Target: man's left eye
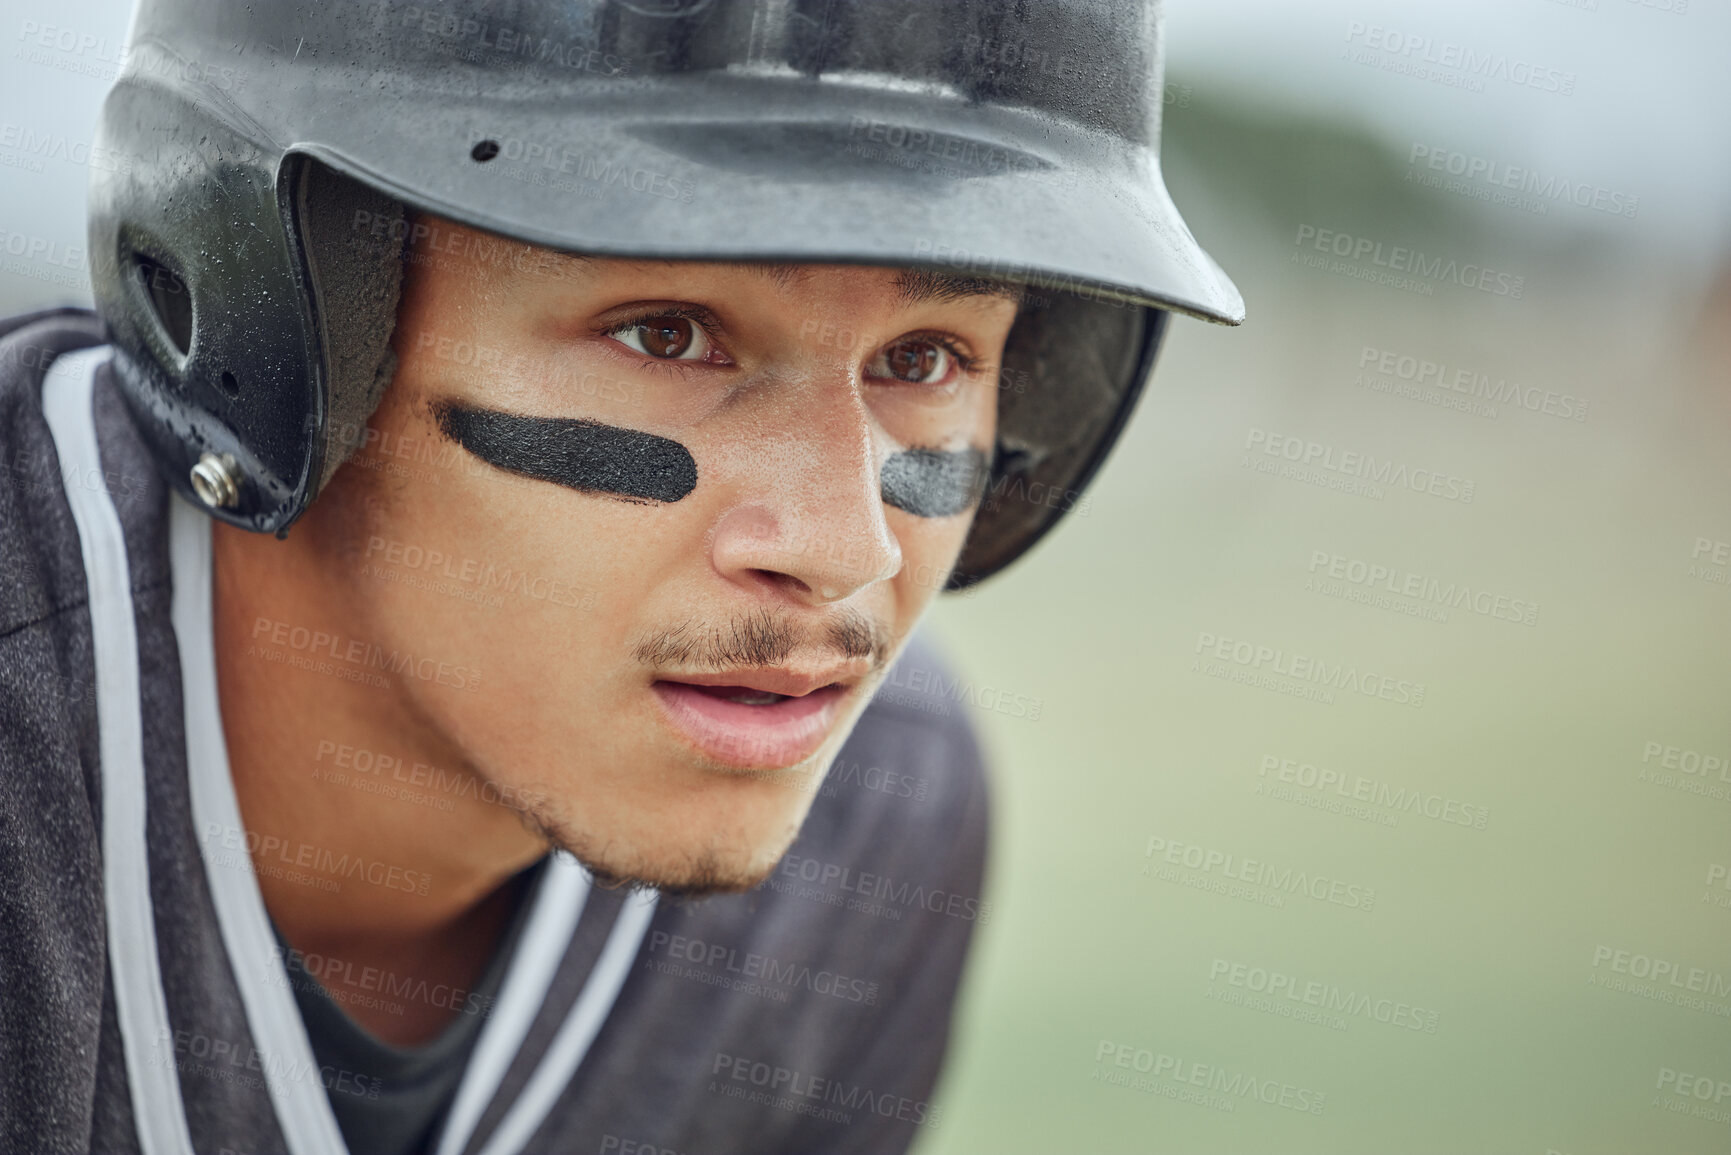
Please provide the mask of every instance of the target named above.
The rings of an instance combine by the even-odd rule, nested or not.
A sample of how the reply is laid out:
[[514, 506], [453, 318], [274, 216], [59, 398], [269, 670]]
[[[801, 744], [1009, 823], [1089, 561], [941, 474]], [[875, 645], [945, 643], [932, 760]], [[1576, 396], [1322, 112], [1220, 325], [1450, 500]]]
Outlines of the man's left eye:
[[711, 350], [711, 343], [703, 328], [687, 318], [671, 315], [646, 317], [620, 327], [608, 334], [635, 351], [660, 360], [703, 360]]
[[908, 339], [893, 343], [881, 350], [866, 368], [867, 377], [885, 378], [918, 384], [934, 384], [942, 382], [949, 374], [955, 358], [948, 348], [936, 342], [923, 339]]

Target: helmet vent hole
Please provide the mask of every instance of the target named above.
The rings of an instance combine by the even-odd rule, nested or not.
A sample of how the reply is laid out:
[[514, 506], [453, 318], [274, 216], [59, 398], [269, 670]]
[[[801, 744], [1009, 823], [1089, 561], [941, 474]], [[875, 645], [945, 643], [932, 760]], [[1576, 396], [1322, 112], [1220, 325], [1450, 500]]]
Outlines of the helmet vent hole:
[[486, 139], [475, 144], [471, 150], [471, 158], [478, 163], [485, 163], [495, 158], [500, 152], [500, 146], [496, 140]]
[[140, 255], [135, 257], [135, 272], [164, 334], [173, 346], [175, 353], [184, 359], [191, 347], [193, 330], [193, 308], [190, 294], [182, 278], [165, 264]]
[[224, 392], [231, 398], [238, 398], [240, 387], [234, 373], [225, 369], [220, 376], [220, 385]]

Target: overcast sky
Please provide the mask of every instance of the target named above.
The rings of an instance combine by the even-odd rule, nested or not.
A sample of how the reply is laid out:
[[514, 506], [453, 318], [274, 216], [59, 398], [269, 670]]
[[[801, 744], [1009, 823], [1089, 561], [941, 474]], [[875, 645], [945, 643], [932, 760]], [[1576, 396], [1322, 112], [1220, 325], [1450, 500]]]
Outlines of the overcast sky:
[[[1302, 0], [1173, 0], [1167, 5], [1168, 67], [1281, 100], [1369, 119], [1405, 149], [1416, 139], [1492, 156], [1502, 163], [1559, 172], [1566, 178], [1620, 188], [1641, 197], [1641, 232], [1668, 246], [1731, 248], [1731, 0]], [[1343, 56], [1348, 48], [1363, 53], [1374, 26], [1383, 47], [1424, 44], [1407, 59], [1443, 59], [1449, 45], [1528, 66], [1545, 70], [1538, 88], [1488, 80], [1480, 93], [1384, 70]], [[1543, 91], [1553, 75], [1574, 77], [1572, 95]]]

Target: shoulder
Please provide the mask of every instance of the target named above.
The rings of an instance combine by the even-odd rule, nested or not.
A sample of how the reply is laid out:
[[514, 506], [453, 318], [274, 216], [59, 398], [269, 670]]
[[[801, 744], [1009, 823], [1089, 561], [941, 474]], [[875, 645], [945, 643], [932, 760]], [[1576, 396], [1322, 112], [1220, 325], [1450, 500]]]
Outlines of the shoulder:
[[101, 326], [92, 313], [76, 310], [59, 310], [0, 320], [0, 579], [0, 637], [83, 601], [83, 583], [77, 536], [64, 495], [57, 454], [42, 411], [41, 386], [47, 370], [60, 355], [102, 341]]
[[41, 386], [44, 373], [60, 355], [102, 341], [101, 326], [90, 313], [61, 311], [0, 321], [0, 720], [0, 858], [0, 881], [7, 898], [0, 906], [0, 987], [9, 992], [0, 1011], [0, 1064], [15, 1095], [0, 1094], [0, 1147], [31, 1135], [39, 1146], [85, 1149], [89, 1142], [104, 980], [94, 677], [81, 552], [53, 442], [41, 408]]
[[84, 602], [83, 567], [69, 564], [80, 552], [65, 486], [106, 489], [123, 528], [135, 598], [141, 590], [167, 586], [168, 576], [164, 525], [167, 489], [132, 418], [111, 365], [103, 364], [96, 375], [94, 403], [99, 465], [79, 475], [60, 458], [43, 412], [43, 381], [54, 363], [65, 354], [103, 344], [106, 335], [101, 320], [87, 310], [69, 308], [0, 319], [0, 570], [18, 578], [6, 587], [15, 597], [0, 596], [0, 635]]

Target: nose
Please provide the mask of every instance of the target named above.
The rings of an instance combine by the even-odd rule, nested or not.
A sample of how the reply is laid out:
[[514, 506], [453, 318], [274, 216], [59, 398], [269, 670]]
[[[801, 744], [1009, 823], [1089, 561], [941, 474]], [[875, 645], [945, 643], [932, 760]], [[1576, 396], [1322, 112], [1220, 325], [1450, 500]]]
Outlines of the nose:
[[879, 458], [870, 415], [856, 388], [832, 378], [813, 387], [792, 389], [761, 417], [762, 427], [788, 431], [768, 443], [756, 442], [741, 452], [739, 498], [720, 517], [711, 548], [713, 568], [730, 581], [759, 589], [772, 589], [802, 604], [817, 606], [843, 601], [873, 583], [893, 577], [903, 566], [902, 551], [883, 513]]

